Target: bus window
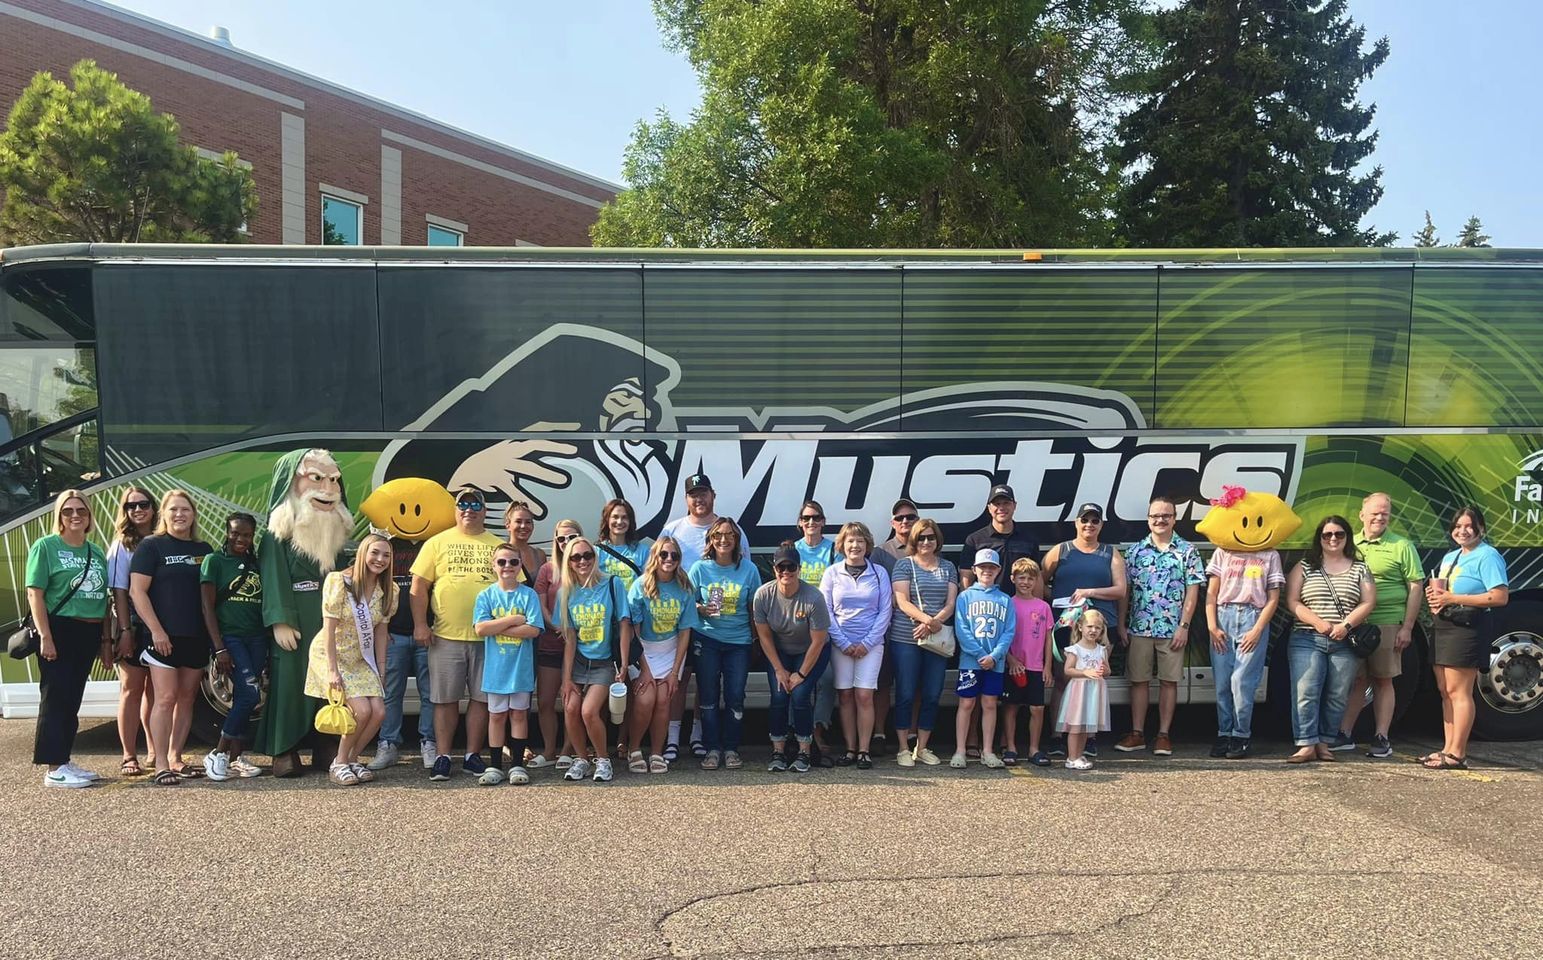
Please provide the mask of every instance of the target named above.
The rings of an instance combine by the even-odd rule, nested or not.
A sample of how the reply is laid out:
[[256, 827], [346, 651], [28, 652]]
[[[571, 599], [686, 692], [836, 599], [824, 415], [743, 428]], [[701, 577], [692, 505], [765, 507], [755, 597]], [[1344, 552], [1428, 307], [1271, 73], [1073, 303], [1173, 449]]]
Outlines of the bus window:
[[90, 270], [88, 266], [40, 263], [8, 266], [0, 276], [0, 341], [24, 341], [87, 342], [96, 340]]

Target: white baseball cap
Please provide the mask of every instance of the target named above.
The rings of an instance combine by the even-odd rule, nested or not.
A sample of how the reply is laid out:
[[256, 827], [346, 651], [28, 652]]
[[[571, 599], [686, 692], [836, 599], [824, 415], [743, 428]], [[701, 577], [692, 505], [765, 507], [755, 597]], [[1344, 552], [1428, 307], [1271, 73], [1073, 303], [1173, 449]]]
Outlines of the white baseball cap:
[[973, 562], [973, 566], [991, 565], [1000, 567], [1001, 565], [998, 553], [994, 550], [989, 548], [983, 548], [978, 550]]

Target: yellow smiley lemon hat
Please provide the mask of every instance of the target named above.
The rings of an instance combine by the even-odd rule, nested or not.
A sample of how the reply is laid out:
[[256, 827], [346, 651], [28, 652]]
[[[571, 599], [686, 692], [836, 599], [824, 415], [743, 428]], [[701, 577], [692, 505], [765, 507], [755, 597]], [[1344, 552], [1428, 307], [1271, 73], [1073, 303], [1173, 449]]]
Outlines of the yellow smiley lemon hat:
[[1272, 494], [1248, 491], [1241, 487], [1224, 485], [1222, 496], [1211, 500], [1211, 508], [1195, 528], [1214, 545], [1234, 552], [1255, 552], [1276, 548], [1300, 528], [1302, 521], [1282, 499]]
[[390, 536], [416, 542], [424, 540], [455, 525], [455, 499], [444, 487], [427, 479], [407, 477], [392, 480], [375, 489], [361, 504], [360, 510], [375, 528]]

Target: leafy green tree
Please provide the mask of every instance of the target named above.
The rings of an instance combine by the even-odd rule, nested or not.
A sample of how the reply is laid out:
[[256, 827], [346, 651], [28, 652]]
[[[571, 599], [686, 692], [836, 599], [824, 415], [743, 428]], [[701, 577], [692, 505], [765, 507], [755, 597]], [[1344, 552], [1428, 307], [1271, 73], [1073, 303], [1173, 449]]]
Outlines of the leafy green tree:
[[1491, 238], [1488, 234], [1483, 233], [1480, 219], [1476, 216], [1470, 216], [1460, 231], [1456, 247], [1475, 248], [1489, 247]]
[[217, 161], [201, 159], [194, 148], [179, 143], [179, 126], [173, 116], [154, 112], [149, 99], [87, 59], [72, 66], [69, 85], [46, 72], [38, 72], [10, 110], [7, 128], [0, 135], [0, 187], [4, 192], [4, 206], [0, 210], [0, 238], [11, 244], [75, 241], [106, 242], [235, 242], [241, 240], [240, 228], [255, 214], [256, 194], [251, 176], [230, 152]]
[[1424, 225], [1414, 235], [1414, 247], [1419, 248], [1428, 248], [1440, 246], [1440, 239], [1437, 235], [1429, 210], [1424, 214]]
[[654, 0], [666, 43], [685, 53], [701, 79], [704, 100], [687, 124], [662, 114], [636, 128], [623, 165], [630, 188], [603, 209], [591, 235], [601, 245], [726, 246], [993, 246], [1091, 244], [1108, 238], [1107, 209], [1113, 186], [1102, 151], [1114, 115], [1115, 82], [1139, 58], [1143, 0], [968, 0], [946, 4], [917, 0]]
[[1125, 238], [1133, 244], [1171, 246], [1298, 246], [1387, 244], [1396, 237], [1359, 224], [1383, 194], [1381, 167], [1358, 171], [1375, 147], [1377, 134], [1369, 130], [1376, 108], [1356, 101], [1359, 86], [1389, 55], [1385, 37], [1364, 50], [1364, 30], [1345, 15], [1345, 0], [1187, 0], [1154, 15], [1154, 30], [1164, 50], [1159, 64], [1137, 82], [1137, 107], [1119, 123], [1119, 154], [1127, 178], [1117, 209]]

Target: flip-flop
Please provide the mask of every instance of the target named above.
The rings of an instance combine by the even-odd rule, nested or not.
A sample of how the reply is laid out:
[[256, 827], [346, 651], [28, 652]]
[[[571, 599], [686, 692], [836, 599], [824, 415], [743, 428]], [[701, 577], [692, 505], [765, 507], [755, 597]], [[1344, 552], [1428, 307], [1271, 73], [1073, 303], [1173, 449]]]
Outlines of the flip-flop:
[[183, 767], [173, 772], [182, 779], [187, 780], [201, 779], [205, 776], [205, 772], [203, 768], [196, 764], [184, 764]]
[[176, 772], [169, 770], [163, 770], [157, 772], [150, 782], [154, 785], [159, 786], [169, 786], [180, 785], [183, 779]]
[[1468, 770], [1465, 758], [1458, 758], [1449, 754], [1441, 753], [1439, 762], [1432, 763], [1428, 757], [1423, 765], [1426, 769], [1435, 770]]

